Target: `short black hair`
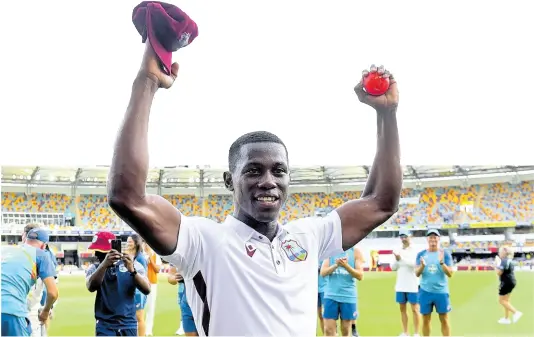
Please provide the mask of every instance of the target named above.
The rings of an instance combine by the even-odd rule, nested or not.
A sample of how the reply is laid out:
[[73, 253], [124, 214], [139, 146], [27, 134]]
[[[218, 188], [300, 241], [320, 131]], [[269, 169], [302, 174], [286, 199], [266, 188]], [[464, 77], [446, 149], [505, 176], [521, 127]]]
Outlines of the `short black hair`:
[[287, 156], [288, 156], [287, 148], [283, 141], [277, 136], [269, 132], [265, 131], [255, 131], [243, 135], [233, 142], [234, 143], [230, 146], [228, 159], [230, 172], [233, 172], [235, 169], [237, 164], [237, 160], [239, 156], [241, 147], [246, 144], [266, 142], [273, 143], [281, 144], [284, 148]]

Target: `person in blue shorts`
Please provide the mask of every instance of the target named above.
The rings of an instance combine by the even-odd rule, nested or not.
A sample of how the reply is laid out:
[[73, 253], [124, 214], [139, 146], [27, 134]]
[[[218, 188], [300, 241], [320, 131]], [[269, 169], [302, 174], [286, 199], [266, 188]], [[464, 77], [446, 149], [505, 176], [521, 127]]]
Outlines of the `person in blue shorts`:
[[397, 277], [395, 287], [395, 293], [396, 301], [399, 305], [401, 317], [401, 322], [403, 331], [399, 337], [404, 337], [409, 336], [408, 317], [407, 306], [409, 302], [413, 316], [414, 337], [419, 337], [420, 317], [420, 311], [418, 302], [419, 284], [419, 279], [415, 273], [415, 263], [417, 252], [411, 245], [411, 239], [412, 233], [408, 230], [402, 229], [399, 233], [399, 237], [402, 243], [402, 249], [393, 252], [395, 260], [391, 267], [392, 270], [397, 272]]
[[451, 306], [449, 293], [448, 278], [452, 277], [453, 273], [453, 262], [451, 254], [447, 251], [440, 250], [440, 232], [436, 229], [429, 229], [427, 233], [428, 248], [418, 253], [416, 259], [416, 276], [420, 277], [420, 285], [419, 298], [420, 312], [423, 318], [423, 323], [422, 330], [423, 336], [430, 336], [431, 324], [431, 315], [434, 308], [438, 314], [441, 324], [442, 336], [451, 336], [451, 332], [448, 313], [451, 311]]
[[[128, 254], [136, 261], [140, 263], [143, 267], [146, 272], [148, 269], [148, 261], [144, 255], [143, 243], [143, 239], [139, 235], [134, 233], [127, 238], [127, 246]], [[138, 325], [138, 332], [139, 336], [146, 336], [146, 331], [145, 308], [147, 300], [147, 295], [143, 294], [139, 289], [136, 289], [135, 294], [135, 298], [136, 314]]]
[[[172, 265], [171, 266], [168, 277], [168, 282], [174, 285], [178, 284], [178, 303], [180, 307], [181, 313], [181, 327], [186, 336], [198, 336], [198, 331], [197, 331], [192, 312], [187, 300], [185, 289], [185, 284], [183, 279], [181, 275], [177, 273], [176, 267]], [[175, 334], [181, 334], [179, 330]]]
[[324, 326], [323, 311], [324, 293], [324, 289], [326, 285], [326, 280], [320, 273], [320, 269], [319, 267], [318, 274], [318, 304], [317, 311], [319, 323], [321, 328], [321, 331], [324, 335]]
[[58, 290], [54, 281], [56, 271], [48, 254], [43, 250], [49, 238], [48, 232], [44, 229], [36, 228], [29, 231], [25, 238], [25, 243], [20, 246], [1, 246], [1, 336], [30, 336], [32, 332], [29, 316], [29, 311], [27, 299], [31, 289], [39, 278], [43, 281], [47, 294], [47, 301], [39, 315], [39, 321], [44, 325], [48, 320], [52, 307], [58, 296]]
[[353, 247], [342, 253], [324, 261], [321, 267], [321, 275], [326, 278], [326, 286], [324, 292], [324, 309], [323, 316], [325, 328], [325, 335], [330, 336], [335, 336], [337, 331], [336, 321], [341, 318], [341, 330], [342, 336], [349, 336], [352, 325], [352, 336], [358, 336], [355, 322], [357, 318], [357, 289], [356, 280], [363, 281], [363, 259], [360, 249]]

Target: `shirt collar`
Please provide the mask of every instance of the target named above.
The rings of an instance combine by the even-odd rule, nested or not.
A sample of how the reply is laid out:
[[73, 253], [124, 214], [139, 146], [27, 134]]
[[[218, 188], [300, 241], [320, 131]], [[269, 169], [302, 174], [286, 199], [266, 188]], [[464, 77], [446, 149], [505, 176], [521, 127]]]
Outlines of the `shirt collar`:
[[[228, 215], [225, 220], [224, 224], [232, 227], [236, 232], [244, 241], [248, 241], [254, 237], [255, 239], [260, 241], [264, 239], [264, 236], [249, 226], [230, 215]], [[277, 232], [275, 237], [278, 237], [285, 232], [282, 226], [277, 222]]]

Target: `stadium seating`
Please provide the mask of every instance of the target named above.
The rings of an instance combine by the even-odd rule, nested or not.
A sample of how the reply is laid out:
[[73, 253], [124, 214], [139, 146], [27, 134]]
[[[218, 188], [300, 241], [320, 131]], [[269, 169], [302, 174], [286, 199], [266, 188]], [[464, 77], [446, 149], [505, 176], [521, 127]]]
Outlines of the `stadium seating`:
[[[403, 189], [402, 198], [418, 198], [419, 203], [401, 203], [399, 210], [387, 223], [394, 225], [412, 225], [456, 223], [513, 221], [532, 221], [534, 217], [534, 181], [517, 184], [499, 184], [477, 185], [466, 187], [446, 187], [417, 189]], [[122, 227], [122, 223], [109, 206], [105, 195], [82, 195], [75, 198], [64, 194], [45, 193], [47, 194], [2, 192], [2, 212], [43, 213], [64, 213], [68, 211], [76, 215], [76, 225], [89, 229], [114, 228]], [[346, 201], [359, 198], [361, 192], [337, 192], [332, 194], [318, 193], [297, 193], [290, 196], [281, 213], [280, 222], [286, 222], [296, 218], [312, 216], [320, 212], [327, 212], [339, 206]], [[164, 195], [165, 198], [186, 215], [205, 216], [221, 222], [233, 209], [231, 195], [210, 195], [203, 200], [195, 196], [181, 195]]]

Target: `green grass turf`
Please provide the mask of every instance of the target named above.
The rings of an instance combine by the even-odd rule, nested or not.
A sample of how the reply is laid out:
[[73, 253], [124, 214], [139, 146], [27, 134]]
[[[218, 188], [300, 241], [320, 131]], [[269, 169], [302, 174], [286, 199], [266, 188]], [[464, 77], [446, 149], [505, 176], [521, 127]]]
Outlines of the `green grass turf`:
[[[497, 301], [497, 280], [494, 272], [457, 272], [451, 280], [451, 298], [453, 309], [451, 316], [452, 332], [454, 336], [534, 336], [534, 325], [532, 321], [534, 313], [534, 273], [524, 272], [517, 273], [518, 285], [512, 296], [512, 303], [525, 314], [518, 323], [506, 326], [497, 324], [497, 320], [502, 317], [503, 312]], [[359, 313], [358, 328], [361, 336], [398, 336], [401, 330], [398, 308], [394, 301], [394, 291], [395, 273], [367, 273], [364, 280], [359, 285]], [[93, 314], [94, 296], [85, 289], [83, 276], [70, 276], [61, 276], [59, 285], [60, 297], [49, 332], [49, 336], [94, 336], [94, 318]], [[173, 336], [179, 325], [179, 308], [177, 304], [177, 288], [166, 283], [166, 274], [161, 274], [159, 283], [154, 334], [158, 336]], [[437, 315], [433, 318], [432, 336], [441, 336]]]

